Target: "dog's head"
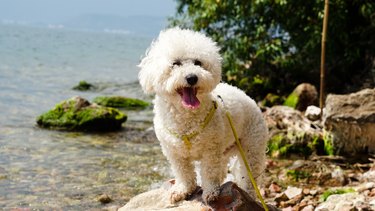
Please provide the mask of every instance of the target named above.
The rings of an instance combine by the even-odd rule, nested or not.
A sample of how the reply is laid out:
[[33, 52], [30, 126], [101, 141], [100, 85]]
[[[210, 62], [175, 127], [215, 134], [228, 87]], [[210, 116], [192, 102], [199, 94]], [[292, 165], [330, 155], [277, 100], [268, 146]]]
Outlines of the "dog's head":
[[198, 108], [200, 104], [199, 98], [204, 95], [211, 92], [221, 80], [221, 57], [219, 53], [219, 49], [213, 40], [200, 33], [188, 30], [177, 28], [172, 28], [161, 32], [158, 38], [152, 43], [145, 56], [142, 60], [139, 66], [141, 69], [139, 73], [139, 80], [142, 87], [145, 92], [150, 94], [154, 93], [160, 96], [179, 99], [184, 107], [192, 109]]

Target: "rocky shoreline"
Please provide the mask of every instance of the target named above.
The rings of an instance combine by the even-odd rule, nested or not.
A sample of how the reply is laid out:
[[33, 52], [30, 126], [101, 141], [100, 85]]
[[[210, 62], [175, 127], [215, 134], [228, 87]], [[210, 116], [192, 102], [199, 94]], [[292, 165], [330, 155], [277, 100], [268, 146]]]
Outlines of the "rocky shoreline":
[[[375, 160], [371, 159], [366, 162], [358, 162], [338, 156], [313, 156], [307, 159], [293, 157], [287, 159], [267, 158], [267, 169], [265, 173], [265, 182], [261, 189], [262, 194], [271, 210], [283, 210], [287, 211], [298, 210], [308, 211], [317, 210], [375, 210]], [[136, 206], [138, 210], [159, 209], [164, 210], [209, 210], [209, 207], [206, 206], [198, 199], [184, 201], [172, 207], [167, 203], [169, 198], [160, 199], [164, 194], [168, 194], [168, 187], [164, 184], [161, 188], [152, 190], [138, 196], [134, 199], [131, 199], [121, 210], [134, 210]], [[237, 203], [229, 205], [238, 207], [245, 206], [254, 206], [255, 200], [254, 199], [242, 201], [242, 198], [238, 199], [238, 195], [229, 195]], [[148, 133], [148, 139], [153, 139], [152, 134]], [[233, 207], [226, 209], [219, 210], [231, 210]], [[259, 202], [257, 207], [260, 207]]]
[[[347, 99], [343, 96], [331, 95], [327, 96], [326, 108], [322, 122], [320, 118], [320, 109], [308, 106], [315, 101], [316, 91], [310, 86], [306, 84], [296, 88], [288, 99], [289, 105], [274, 105], [267, 103], [268, 107], [263, 107], [264, 115], [267, 121], [271, 136], [268, 146], [268, 157], [264, 183], [261, 187], [261, 192], [271, 209], [308, 211], [313, 210], [375, 210], [375, 161], [373, 152], [375, 148], [375, 122], [374, 115], [375, 89], [369, 89], [347, 95]], [[154, 144], [158, 143], [150, 122], [137, 121], [129, 119], [131, 124], [122, 125], [123, 121], [116, 127], [122, 131], [118, 135], [120, 140], [122, 136], [128, 141], [141, 144], [149, 143]], [[110, 193], [105, 193], [96, 199], [105, 210], [116, 210], [123, 206], [117, 199], [113, 199]], [[160, 205], [160, 196], [168, 192], [166, 188], [160, 187], [135, 197], [139, 205], [154, 204], [148, 194], [156, 194]], [[183, 202], [171, 207], [166, 210], [199, 210], [211, 209], [197, 200], [192, 203]], [[232, 206], [256, 207], [255, 199], [249, 199], [243, 194], [228, 196], [236, 201]], [[232, 187], [229, 192], [242, 193], [234, 186], [229, 185], [225, 188]], [[84, 100], [80, 100], [78, 104], [92, 106]], [[141, 102], [140, 110], [146, 108], [149, 104]], [[134, 199], [130, 199], [130, 201], [122, 210], [132, 205]], [[355, 134], [351, 133], [351, 129], [345, 131], [345, 127], [355, 129]], [[115, 97], [114, 105], [118, 105], [119, 97]], [[225, 208], [221, 207], [220, 210], [229, 210], [232, 208]], [[137, 101], [131, 100], [131, 106]], [[344, 112], [340, 112], [340, 108], [344, 108]], [[199, 191], [198, 195], [193, 199], [199, 199]], [[166, 208], [165, 204], [158, 208]], [[223, 206], [222, 201], [217, 206]]]
[[[326, 112], [322, 122], [315, 115], [285, 106], [275, 106], [263, 109], [271, 134], [265, 177], [265, 182], [261, 189], [262, 193], [271, 209], [288, 211], [297, 210], [309, 211], [316, 210], [322, 211], [329, 210], [375, 210], [375, 161], [373, 151], [374, 147], [373, 130], [358, 131], [356, 136], [343, 132], [343, 128], [359, 124], [357, 128], [364, 124], [369, 128], [374, 127], [375, 122], [372, 117], [375, 113], [375, 109], [373, 104], [375, 97], [375, 89], [371, 90], [368, 89], [348, 96], [349, 100], [341, 96], [330, 95]], [[134, 203], [142, 210], [142, 205], [151, 204], [152, 208], [171, 210], [207, 210], [211, 209], [198, 201], [194, 203], [184, 201], [174, 207], [169, 207], [165, 205], [160, 205], [162, 199], [158, 198], [159, 208], [148, 194], [152, 194], [154, 190], [136, 197], [136, 202], [132, 200], [120, 210], [132, 210]], [[237, 202], [219, 210], [230, 210], [237, 206], [238, 210], [247, 210], [239, 207]], [[341, 129], [334, 127], [326, 127], [339, 122]], [[303, 106], [298, 106], [298, 102], [293, 105], [297, 107], [309, 108], [302, 102]], [[167, 193], [167, 189], [163, 188], [158, 195]], [[244, 200], [245, 205], [252, 206], [252, 202]], [[232, 200], [238, 199], [238, 195], [231, 195]], [[351, 108], [356, 109], [355, 113], [346, 111]], [[346, 144], [349, 140], [352, 144], [348, 145], [354, 147], [355, 151]], [[344, 112], [340, 114], [340, 108], [345, 108]], [[222, 200], [218, 203], [222, 205]], [[363, 111], [359, 110], [362, 106]]]
[[327, 210], [375, 210], [375, 162], [362, 163], [358, 162], [353, 163], [348, 159], [338, 156], [314, 156], [306, 160], [304, 159], [269, 159], [268, 162], [266, 176], [266, 182], [262, 193], [266, 196], [268, 202], [278, 207], [283, 210], [325, 210], [322, 208], [327, 208]]

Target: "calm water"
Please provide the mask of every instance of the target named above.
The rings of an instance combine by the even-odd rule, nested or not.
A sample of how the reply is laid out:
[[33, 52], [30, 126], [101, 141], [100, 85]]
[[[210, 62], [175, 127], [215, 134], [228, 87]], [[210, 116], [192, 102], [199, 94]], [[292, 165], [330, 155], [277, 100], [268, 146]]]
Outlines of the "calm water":
[[[169, 171], [157, 142], [148, 142], [133, 136], [143, 132], [138, 130], [139, 125], [150, 127], [152, 115], [150, 110], [139, 112], [129, 112], [129, 119], [122, 131], [102, 134], [52, 131], [36, 128], [35, 121], [37, 116], [53, 107], [56, 103], [79, 94], [90, 100], [99, 95], [120, 95], [150, 100], [142, 94], [136, 82], [137, 76], [136, 66], [152, 38], [147, 37], [94, 32], [74, 31], [66, 29], [53, 29], [14, 25], [0, 25], [0, 209], [25, 208], [48, 210], [52, 209], [73, 210], [102, 209], [109, 206], [122, 205], [132, 196], [148, 189], [150, 185], [161, 181], [168, 177]], [[96, 92], [78, 92], [71, 89], [81, 80], [101, 85], [102, 89]], [[106, 206], [99, 203], [96, 198], [102, 194], [108, 194], [114, 201]]]

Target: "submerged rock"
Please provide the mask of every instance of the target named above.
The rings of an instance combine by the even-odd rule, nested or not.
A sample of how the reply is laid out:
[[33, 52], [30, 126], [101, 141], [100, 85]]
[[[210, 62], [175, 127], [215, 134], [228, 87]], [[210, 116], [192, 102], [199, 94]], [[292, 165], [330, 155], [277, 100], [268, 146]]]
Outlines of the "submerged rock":
[[106, 194], [103, 194], [97, 197], [97, 201], [98, 201], [103, 204], [107, 204], [113, 201], [111, 197], [110, 196]]
[[63, 130], [72, 130], [95, 131], [111, 131], [120, 129], [123, 122], [127, 121], [127, 116], [123, 113], [116, 109], [112, 108], [104, 107], [91, 103], [85, 99], [80, 97], [74, 97], [56, 105], [53, 109], [41, 115], [37, 119], [37, 123], [40, 127], [56, 129]]
[[[153, 210], [178, 211], [176, 210], [208, 211], [213, 209], [225, 211], [234, 210], [242, 211], [248, 210], [259, 211], [264, 210], [260, 202], [258, 202], [249, 196], [245, 191], [241, 189], [235, 184], [231, 182], [227, 182], [220, 187], [220, 194], [218, 200], [211, 202], [209, 206], [204, 204], [202, 198], [202, 190], [199, 186], [194, 193], [187, 199], [176, 204], [170, 204], [170, 195], [169, 190], [174, 182], [173, 180], [164, 184], [161, 188], [149, 191], [150, 192], [143, 193], [133, 198], [123, 207], [118, 211]], [[268, 210], [272, 211], [279, 210], [274, 206], [267, 204]]]
[[150, 103], [137, 99], [124, 97], [122, 96], [101, 96], [97, 97], [92, 101], [100, 105], [108, 107], [120, 108], [133, 109], [142, 109], [147, 107], [151, 104]]
[[82, 91], [87, 91], [95, 88], [95, 86], [85, 81], [80, 81], [78, 85], [75, 86], [71, 89], [75, 90]]
[[335, 149], [338, 153], [353, 155], [364, 153], [375, 153], [375, 89], [365, 89], [358, 92], [345, 95], [335, 95], [331, 94], [327, 96], [326, 101], [325, 113], [323, 112], [324, 129], [332, 135], [332, 142]]

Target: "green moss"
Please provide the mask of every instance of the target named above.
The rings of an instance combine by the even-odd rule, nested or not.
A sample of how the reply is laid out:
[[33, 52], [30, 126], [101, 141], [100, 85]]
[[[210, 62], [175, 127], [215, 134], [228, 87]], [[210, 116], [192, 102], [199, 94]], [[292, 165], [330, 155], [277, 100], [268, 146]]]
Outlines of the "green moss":
[[92, 101], [100, 105], [108, 107], [120, 108], [133, 109], [142, 109], [147, 107], [151, 104], [150, 103], [137, 99], [124, 97], [120, 96], [101, 96], [97, 97]]
[[324, 141], [320, 135], [316, 135], [315, 137], [314, 135], [308, 145], [310, 149], [311, 149], [318, 155], [327, 155], [324, 148], [325, 147], [324, 145]]
[[310, 156], [310, 155], [314, 153], [318, 155], [334, 155], [334, 148], [332, 144], [332, 136], [327, 133], [325, 133], [323, 137], [319, 135], [312, 136], [305, 133], [301, 133], [297, 134], [293, 133], [289, 133], [285, 134], [281, 133], [274, 136], [268, 141], [268, 154], [272, 157], [288, 157], [293, 154], [302, 156], [306, 158]]
[[284, 137], [280, 134], [272, 137], [268, 142], [268, 151], [267, 153], [273, 157], [278, 157], [279, 154], [279, 150], [282, 144], [283, 138]]
[[297, 154], [302, 156], [306, 158], [312, 154], [313, 150], [310, 145], [306, 144], [306, 142], [300, 141], [295, 141], [297, 140], [306, 138], [304, 133], [300, 134], [294, 134], [288, 133], [290, 134], [279, 134], [274, 136], [269, 140], [268, 145], [268, 150], [269, 148], [268, 154], [269, 154], [273, 157], [287, 157], [291, 155], [292, 154]]
[[287, 98], [284, 103], [285, 106], [290, 106], [288, 107], [296, 108], [297, 105], [299, 100], [297, 95], [294, 92], [290, 94]]
[[281, 147], [280, 148], [279, 150], [280, 156], [286, 156], [292, 153], [292, 150], [291, 150], [293, 146], [292, 144], [287, 144]]
[[58, 104], [51, 110], [41, 115], [37, 118], [37, 124], [42, 127], [47, 128], [59, 129], [66, 130], [78, 130], [103, 131], [116, 130], [120, 128], [122, 123], [126, 121], [127, 117], [125, 114], [116, 109], [99, 106], [91, 106], [89, 102], [81, 98], [73, 98], [62, 102]]
[[333, 139], [332, 135], [325, 131], [324, 134], [323, 140], [324, 142], [324, 150], [327, 155], [333, 155], [335, 154], [335, 150], [333, 144]]
[[79, 84], [72, 88], [74, 89], [72, 90], [85, 91], [95, 88], [93, 87], [95, 86], [85, 81], [80, 81]]
[[339, 194], [351, 193], [355, 192], [355, 190], [351, 188], [344, 188], [342, 189], [328, 190], [324, 192], [321, 196], [321, 200], [324, 201], [326, 201], [328, 197], [332, 195]]
[[306, 179], [310, 177], [312, 175], [309, 172], [296, 170], [288, 170], [287, 172], [287, 176], [292, 178], [293, 180], [297, 182], [302, 179]]
[[277, 95], [270, 93], [268, 93], [265, 98], [261, 101], [261, 105], [264, 106], [271, 107], [275, 105], [279, 105], [283, 103], [283, 98]]

